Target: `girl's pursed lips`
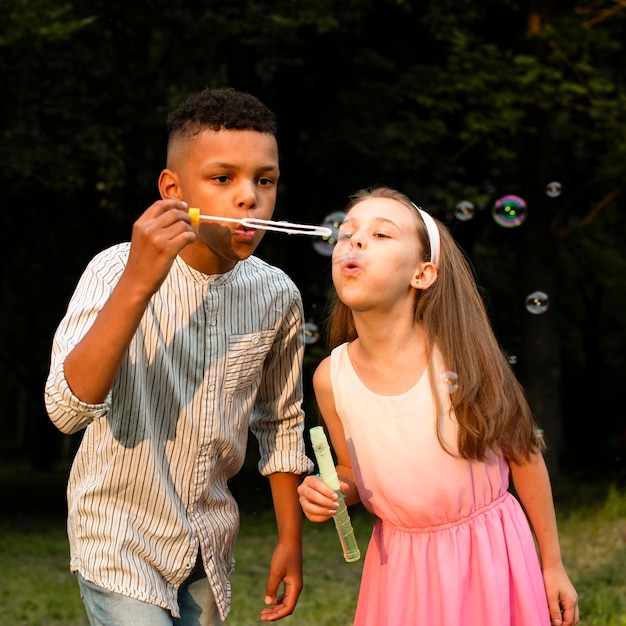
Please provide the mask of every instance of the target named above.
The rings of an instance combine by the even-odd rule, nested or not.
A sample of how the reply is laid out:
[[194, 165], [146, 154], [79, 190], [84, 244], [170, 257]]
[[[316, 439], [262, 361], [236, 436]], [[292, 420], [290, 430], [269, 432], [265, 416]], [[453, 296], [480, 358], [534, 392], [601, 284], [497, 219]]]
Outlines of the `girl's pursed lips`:
[[356, 253], [352, 252], [351, 253], [333, 257], [332, 261], [333, 265], [340, 265], [348, 269], [352, 268], [356, 268], [360, 267], [360, 262], [364, 256], [360, 253]]

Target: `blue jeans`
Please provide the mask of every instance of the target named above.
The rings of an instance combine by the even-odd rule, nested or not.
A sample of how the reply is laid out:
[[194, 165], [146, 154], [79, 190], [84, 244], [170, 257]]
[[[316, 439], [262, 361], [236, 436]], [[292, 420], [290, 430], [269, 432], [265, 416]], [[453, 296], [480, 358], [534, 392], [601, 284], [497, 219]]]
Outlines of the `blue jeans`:
[[86, 580], [78, 572], [77, 576], [81, 594], [91, 626], [222, 626], [213, 593], [203, 568], [200, 557], [189, 577], [184, 581], [179, 589], [178, 598], [181, 618], [174, 618], [168, 610], [155, 605], [106, 590]]

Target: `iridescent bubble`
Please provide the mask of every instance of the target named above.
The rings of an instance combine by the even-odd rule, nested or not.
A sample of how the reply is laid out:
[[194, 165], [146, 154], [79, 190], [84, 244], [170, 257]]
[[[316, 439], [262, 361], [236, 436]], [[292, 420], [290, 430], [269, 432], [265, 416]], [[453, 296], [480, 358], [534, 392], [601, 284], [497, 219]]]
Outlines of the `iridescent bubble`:
[[457, 373], [453, 371], [447, 371], [442, 373], [440, 378], [441, 386], [444, 391], [448, 393], [452, 393], [458, 390], [458, 383], [459, 377]]
[[562, 186], [560, 182], [556, 181], [551, 181], [546, 187], [546, 192], [547, 196], [551, 198], [555, 198], [561, 195], [562, 190]]
[[513, 365], [517, 364], [518, 358], [516, 355], [510, 355], [507, 357], [508, 359], [509, 364]]
[[318, 326], [312, 322], [305, 323], [303, 328], [304, 332], [304, 340], [306, 345], [311, 345], [317, 343], [320, 337], [320, 334]]
[[459, 221], [463, 221], [463, 222], [471, 220], [475, 214], [475, 207], [473, 203], [469, 201], [461, 201], [455, 206], [454, 213], [454, 217]]
[[331, 256], [337, 240], [339, 227], [345, 218], [345, 212], [337, 211], [329, 214], [323, 221], [322, 226], [331, 228], [332, 233], [329, 237], [315, 238], [313, 245], [316, 252], [324, 256]]
[[537, 315], [545, 313], [549, 307], [549, 298], [547, 294], [541, 291], [535, 291], [526, 296], [526, 308], [531, 314]]
[[505, 228], [512, 228], [521, 225], [525, 220], [527, 216], [527, 207], [525, 201], [521, 198], [515, 195], [506, 195], [497, 200], [494, 205], [492, 211], [492, 215], [497, 224]]

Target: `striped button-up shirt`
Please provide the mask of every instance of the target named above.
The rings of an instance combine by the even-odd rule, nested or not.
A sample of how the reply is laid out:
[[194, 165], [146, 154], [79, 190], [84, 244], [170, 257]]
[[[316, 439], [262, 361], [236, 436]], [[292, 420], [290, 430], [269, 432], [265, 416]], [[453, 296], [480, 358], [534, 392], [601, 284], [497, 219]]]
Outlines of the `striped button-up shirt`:
[[68, 482], [68, 531], [71, 553], [71, 569], [104, 588], [167, 608], [178, 617], [177, 588], [192, 570], [199, 550], [223, 620], [230, 609], [230, 574], [234, 565], [233, 550], [239, 524], [238, 509], [226, 482], [240, 470], [245, 459], [249, 426], [260, 444], [259, 471], [265, 476], [276, 472], [309, 473], [313, 465], [304, 452], [302, 398], [303, 314], [300, 293], [284, 272], [253, 256], [239, 263], [228, 273], [212, 276], [201, 274], [177, 258], [165, 282], [152, 298], [124, 358], [115, 383], [104, 404], [88, 404], [75, 397], [64, 378], [64, 359], [92, 324], [124, 270], [130, 244], [124, 242], [100, 253], [91, 261], [80, 280], [54, 338], [45, 396], [49, 417], [60, 430], [70, 434], [86, 427]]

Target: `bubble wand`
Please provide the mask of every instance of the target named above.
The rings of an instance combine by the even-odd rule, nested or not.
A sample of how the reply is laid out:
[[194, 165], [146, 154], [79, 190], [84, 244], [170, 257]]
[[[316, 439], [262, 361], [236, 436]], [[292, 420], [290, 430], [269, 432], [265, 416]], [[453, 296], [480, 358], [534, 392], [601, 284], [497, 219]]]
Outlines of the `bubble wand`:
[[255, 218], [243, 218], [239, 219], [200, 214], [200, 209], [191, 207], [188, 211], [193, 224], [198, 224], [200, 220], [210, 220], [222, 222], [231, 222], [240, 224], [249, 228], [268, 230], [290, 234], [299, 234], [312, 236], [329, 237], [332, 235], [332, 229], [328, 227], [293, 223], [285, 221], [280, 221], [266, 220]]
[[343, 494], [341, 490], [334, 463], [323, 427], [319, 426], [310, 429], [311, 441], [320, 472], [321, 477], [325, 484], [336, 492], [338, 496], [339, 507], [333, 518], [342, 548], [344, 557], [347, 562], [353, 562], [360, 559], [360, 553], [353, 530]]

